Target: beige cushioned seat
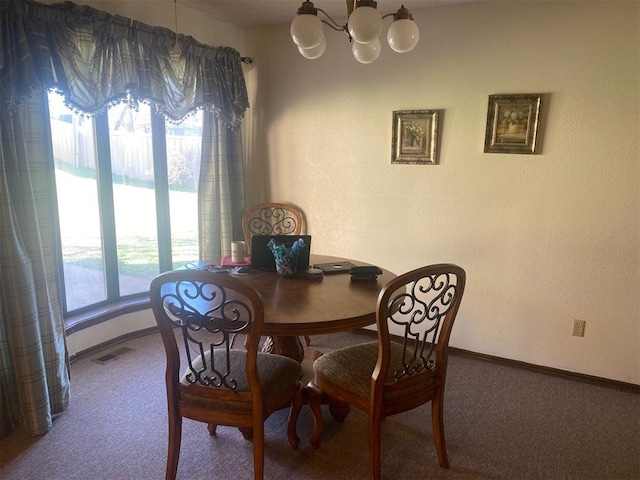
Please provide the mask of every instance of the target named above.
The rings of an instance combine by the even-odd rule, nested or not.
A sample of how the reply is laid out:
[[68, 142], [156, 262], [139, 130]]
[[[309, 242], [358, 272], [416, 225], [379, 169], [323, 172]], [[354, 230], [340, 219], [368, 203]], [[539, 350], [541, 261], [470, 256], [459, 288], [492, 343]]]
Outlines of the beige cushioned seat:
[[[314, 370], [316, 378], [323, 377], [330, 378], [333, 384], [343, 389], [351, 392], [364, 399], [369, 400], [371, 389], [371, 376], [376, 364], [378, 356], [378, 342], [376, 341], [347, 347], [330, 352], [318, 358], [314, 363]], [[394, 383], [394, 372], [403, 370], [403, 350], [402, 345], [390, 341], [391, 355], [391, 361], [385, 383]], [[410, 393], [415, 393], [423, 388], [419, 385], [412, 385], [401, 389], [393, 389], [385, 390], [384, 398], [389, 401]], [[425, 383], [424, 388], [428, 389], [433, 388]]]
[[[302, 368], [300, 364], [291, 358], [274, 354], [258, 353], [257, 368], [264, 402], [266, 406], [274, 399], [279, 398], [283, 392], [290, 389], [302, 376]], [[226, 410], [237, 411], [241, 410], [250, 411], [252, 407], [251, 402], [226, 401], [219, 399], [208, 399], [183, 393], [182, 400], [195, 405], [209, 407], [219, 410]], [[245, 373], [246, 369], [246, 350], [234, 349], [230, 352], [230, 371], [244, 373], [233, 378], [238, 382], [237, 390], [240, 394], [249, 392], [249, 386]], [[226, 359], [224, 350], [214, 350], [214, 365], [222, 365], [219, 370], [226, 371]], [[192, 373], [190, 369], [186, 369], [180, 379], [180, 384], [189, 385], [187, 376]], [[194, 369], [199, 370], [203, 368], [202, 358], [198, 356], [193, 362]], [[211, 365], [209, 351], [205, 355], [207, 365]], [[269, 388], [265, 388], [268, 384]]]

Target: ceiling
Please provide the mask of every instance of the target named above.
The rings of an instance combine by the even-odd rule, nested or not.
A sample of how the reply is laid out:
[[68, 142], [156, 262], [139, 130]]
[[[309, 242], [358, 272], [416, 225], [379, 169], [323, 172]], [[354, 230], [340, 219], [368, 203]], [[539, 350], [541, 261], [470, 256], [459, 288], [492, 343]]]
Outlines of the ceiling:
[[[264, 25], [287, 24], [292, 21], [303, 0], [155, 0], [165, 2], [175, 2], [179, 5], [196, 10], [226, 23], [243, 27], [252, 27]], [[412, 12], [426, 7], [475, 2], [483, 0], [377, 0], [378, 10], [383, 14], [394, 13], [402, 4]], [[320, 8], [326, 12], [339, 23], [346, 23], [347, 11], [347, 0], [312, 0], [316, 8]]]

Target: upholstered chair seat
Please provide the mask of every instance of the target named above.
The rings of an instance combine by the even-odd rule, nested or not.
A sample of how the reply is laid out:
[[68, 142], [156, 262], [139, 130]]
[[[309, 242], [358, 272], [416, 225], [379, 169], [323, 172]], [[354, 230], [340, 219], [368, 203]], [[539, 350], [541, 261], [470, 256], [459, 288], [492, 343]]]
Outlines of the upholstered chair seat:
[[[379, 345], [377, 341], [350, 346], [330, 352], [320, 357], [315, 361], [313, 366], [316, 380], [322, 382], [322, 379], [329, 379], [335, 387], [351, 393], [360, 398], [363, 403], [369, 402], [371, 394], [371, 378], [377, 362]], [[403, 360], [404, 351], [401, 344], [394, 342], [390, 342], [391, 353], [389, 370], [386, 376], [383, 400], [387, 408], [391, 407], [390, 402], [399, 399], [403, 400], [409, 396], [417, 395], [421, 392], [428, 394], [434, 387], [434, 374], [429, 368], [424, 372], [420, 382], [395, 382], [394, 372], [404, 369]]]
[[[285, 356], [258, 352], [257, 357], [257, 366], [258, 376], [261, 388], [263, 404], [266, 411], [273, 411], [272, 406], [280, 404], [283, 398], [291, 397], [291, 392], [295, 390], [302, 375], [302, 366], [294, 360]], [[235, 399], [228, 400], [215, 397], [208, 398], [201, 395], [191, 395], [187, 391], [182, 394], [181, 402], [223, 411], [251, 411], [253, 406], [251, 401], [239, 401]], [[246, 350], [233, 349], [229, 351], [230, 371], [237, 372], [246, 372]], [[238, 375], [236, 379], [237, 383], [236, 391], [240, 393], [250, 393], [249, 383], [246, 375]], [[224, 351], [214, 350], [214, 362], [210, 362], [210, 352], [205, 353], [206, 365], [218, 365], [226, 360]], [[188, 377], [192, 374], [192, 370], [187, 368], [180, 379], [181, 385], [185, 386], [189, 385]], [[199, 371], [203, 370], [202, 356], [198, 356], [192, 363], [195, 370]], [[213, 374], [209, 369], [206, 374]]]

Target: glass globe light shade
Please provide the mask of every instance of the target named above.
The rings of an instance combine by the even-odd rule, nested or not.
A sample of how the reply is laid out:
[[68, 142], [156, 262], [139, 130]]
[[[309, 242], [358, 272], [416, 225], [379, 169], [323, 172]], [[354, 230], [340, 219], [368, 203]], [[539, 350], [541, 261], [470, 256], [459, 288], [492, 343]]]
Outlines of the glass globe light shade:
[[309, 49], [318, 46], [324, 36], [321, 20], [319, 19], [317, 15], [305, 14], [299, 14], [292, 22], [290, 30], [291, 36], [296, 45], [304, 49]]
[[348, 20], [348, 29], [349, 33], [354, 40], [359, 43], [366, 44], [371, 42], [379, 36], [382, 30], [382, 17], [378, 10], [369, 6], [362, 6], [355, 9], [350, 16]]
[[405, 53], [414, 49], [418, 42], [419, 38], [419, 30], [415, 22], [409, 19], [401, 19], [393, 22], [389, 28], [387, 35], [387, 40], [390, 47], [395, 51], [399, 53]]
[[308, 59], [316, 59], [320, 57], [325, 51], [327, 44], [325, 36], [323, 34], [320, 44], [314, 47], [308, 49], [304, 49], [298, 46], [299, 53], [304, 57]]
[[373, 62], [379, 57], [381, 50], [381, 43], [379, 39], [375, 38], [372, 42], [365, 44], [354, 42], [352, 44], [352, 51], [353, 55], [357, 61], [364, 64], [368, 64]]

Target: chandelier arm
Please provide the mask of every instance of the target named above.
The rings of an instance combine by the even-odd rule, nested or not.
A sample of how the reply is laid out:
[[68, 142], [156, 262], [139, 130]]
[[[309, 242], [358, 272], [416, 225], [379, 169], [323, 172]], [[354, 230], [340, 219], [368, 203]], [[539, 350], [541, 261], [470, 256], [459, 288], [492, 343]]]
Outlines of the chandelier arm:
[[315, 9], [320, 12], [326, 16], [329, 21], [328, 22], [326, 21], [321, 19], [321, 21], [335, 30], [340, 31], [342, 31], [346, 29], [346, 24], [342, 25], [337, 22], [325, 11], [319, 8]]
[[347, 25], [335, 25], [329, 22], [322, 19], [320, 21], [329, 27], [337, 31], [347, 31]]
[[347, 7], [347, 11], [348, 17], [352, 14], [355, 8], [357, 0], [346, 0]]

